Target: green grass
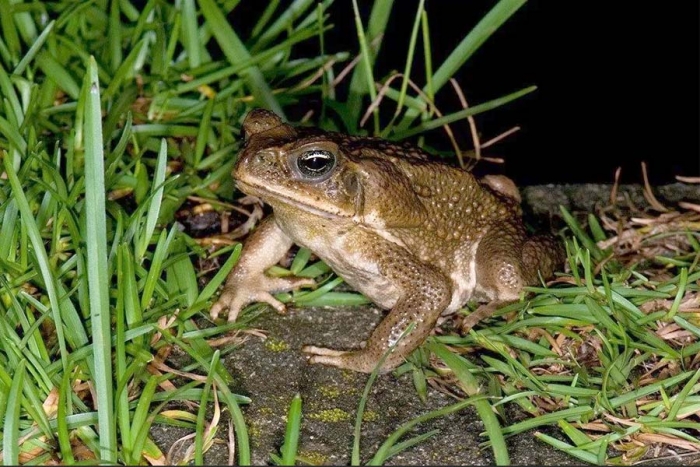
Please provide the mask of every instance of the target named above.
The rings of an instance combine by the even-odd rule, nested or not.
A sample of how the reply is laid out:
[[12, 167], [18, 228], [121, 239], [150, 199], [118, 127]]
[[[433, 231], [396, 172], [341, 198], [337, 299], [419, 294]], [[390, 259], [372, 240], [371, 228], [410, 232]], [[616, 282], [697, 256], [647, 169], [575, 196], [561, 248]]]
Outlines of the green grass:
[[[311, 97], [321, 102], [311, 121], [327, 129], [359, 132], [362, 117], [376, 96], [395, 113], [387, 123], [373, 107], [371, 132], [394, 140], [414, 136], [507, 103], [535, 89], [505, 89], [501, 98], [436, 115], [430, 101], [486, 39], [524, 4], [524, 0], [500, 0], [441, 63], [432, 64], [430, 20], [419, 1], [401, 80], [379, 75], [375, 62], [397, 2], [376, 0], [368, 18], [354, 17], [359, 43], [354, 51], [335, 50], [324, 36], [334, 23], [351, 20], [332, 16], [331, 1], [271, 1], [246, 36], [229, 25], [229, 16], [238, 14], [236, 1], [145, 2], [141, 10], [128, 0], [113, 1], [22, 3], [0, 0], [0, 315], [0, 427], [3, 463], [102, 462], [133, 464], [165, 460], [148, 433], [155, 423], [183, 427], [196, 434], [181, 460], [201, 463], [217, 431], [221, 404], [235, 425], [235, 463], [249, 464], [251, 454], [243, 406], [251, 401], [230, 391], [233, 378], [219, 361], [236, 347], [214, 351], [206, 340], [247, 326], [256, 314], [247, 310], [236, 324], [211, 323], [207, 313], [217, 289], [240, 256], [239, 243], [213, 250], [182, 232], [175, 222], [179, 210], [206, 199], [217, 212], [239, 197], [229, 176], [240, 144], [240, 122], [251, 107], [262, 106], [282, 114], [306, 112], [305, 102]], [[484, 437], [499, 464], [509, 463], [505, 437], [544, 425], [558, 426], [570, 443], [538, 433], [537, 437], [585, 462], [623, 462], [607, 448], [629, 448], [630, 458], [639, 458], [653, 439], [697, 444], [698, 423], [689, 416], [700, 408], [698, 360], [700, 317], [685, 304], [698, 292], [700, 246], [696, 227], [687, 231], [688, 247], [670, 259], [656, 254], [650, 261], [667, 274], [660, 280], [636, 263], [603, 262], [611, 252], [596, 245], [610, 234], [594, 215], [587, 219], [591, 233], [564, 211], [570, 232], [568, 284], [533, 289], [527, 300], [501, 311], [516, 313], [517, 319], [493, 319], [463, 337], [451, 335], [431, 338], [396, 374], [411, 371], [419, 396], [425, 399], [430, 378], [448, 378], [465, 400], [402, 424], [367, 462], [377, 464], [435, 434], [430, 432], [401, 441], [401, 437], [420, 422], [474, 405], [485, 426]], [[279, 296], [300, 306], [355, 305], [368, 302], [359, 294], [334, 290], [341, 282], [302, 248], [289, 269], [274, 267], [270, 273], [319, 278], [318, 289]], [[293, 400], [285, 442], [273, 460], [281, 466], [295, 462], [301, 426], [301, 400]], [[187, 356], [179, 375], [157, 369], [173, 346]], [[561, 351], [559, 340], [575, 349], [596, 344], [591, 364]], [[516, 404], [532, 417], [512, 425], [503, 415], [504, 404]], [[685, 340], [659, 337], [658, 331], [669, 324], [688, 334]], [[332, 83], [359, 50], [363, 53], [346, 79]], [[216, 262], [215, 275], [195, 268], [198, 259]], [[200, 406], [191, 412], [171, 409], [171, 400]], [[318, 44], [317, 52], [302, 56], [298, 44]], [[427, 66], [416, 71], [415, 54], [423, 55]], [[645, 311], [655, 299], [669, 307]], [[609, 432], [590, 431], [595, 422], [606, 426]], [[434, 368], [428, 361], [433, 352], [441, 363]], [[479, 349], [475, 357], [458, 355]], [[418, 83], [420, 94], [408, 84]]]

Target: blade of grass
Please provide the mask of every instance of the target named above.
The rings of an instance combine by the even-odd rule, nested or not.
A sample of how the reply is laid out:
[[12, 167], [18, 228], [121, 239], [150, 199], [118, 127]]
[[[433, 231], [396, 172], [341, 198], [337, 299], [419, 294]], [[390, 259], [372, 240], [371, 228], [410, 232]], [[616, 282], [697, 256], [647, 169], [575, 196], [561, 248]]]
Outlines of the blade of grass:
[[139, 240], [137, 255], [138, 258], [142, 258], [153, 236], [160, 212], [160, 207], [162, 206], [163, 190], [163, 184], [165, 180], [165, 175], [167, 160], [167, 144], [165, 139], [161, 139], [160, 149], [159, 149], [153, 181], [151, 185], [152, 190], [152, 195], [146, 217], [146, 222], [145, 229]]
[[[255, 41], [255, 45], [252, 50], [256, 51], [268, 45], [275, 38], [285, 31], [291, 30], [293, 22], [296, 20], [316, 2], [313, 0], [294, 0], [289, 5], [285, 11], [279, 15], [275, 21], [269, 26], [263, 32]], [[257, 35], [256, 30], [261, 30], [266, 22], [275, 10], [269, 8], [264, 12], [254, 30], [253, 36]], [[274, 5], [276, 9], [277, 2], [271, 2], [270, 6]]]
[[122, 62], [123, 57], [122, 48], [122, 27], [120, 15], [121, 15], [120, 6], [118, 1], [112, 1], [110, 6], [108, 27], [107, 34], [107, 41], [109, 45], [106, 55], [109, 57], [110, 65], [110, 71], [114, 73]]
[[402, 139], [434, 129], [439, 128], [445, 125], [501, 106], [507, 103], [519, 98], [536, 90], [537, 86], [530, 86], [502, 97], [477, 105], [471, 107], [467, 109], [449, 114], [442, 117], [436, 118], [429, 121], [423, 122], [412, 128], [395, 134], [394, 137], [398, 139]]
[[[204, 387], [202, 392], [196, 419], [195, 442], [195, 465], [204, 465], [204, 440], [205, 420], [208, 398], [212, 385], [214, 372], [212, 370], [207, 376]], [[210, 368], [215, 369], [219, 361], [220, 352], [217, 348], [212, 356]]]
[[467, 35], [445, 60], [436, 71], [432, 79], [432, 91], [436, 93], [441, 88], [442, 88], [457, 71], [505, 21], [509, 19], [519, 8], [525, 4], [526, 0], [500, 0], [479, 22]]
[[695, 373], [684, 386], [682, 390], [677, 395], [671, 407], [668, 412], [667, 419], [670, 420], [675, 420], [680, 410], [685, 403], [686, 399], [697, 382], [700, 377], [700, 369], [695, 372]]
[[688, 268], [682, 268], [680, 274], [680, 278], [678, 284], [678, 290], [676, 296], [672, 305], [665, 319], [668, 320], [673, 319], [676, 315], [678, 311], [681, 301], [685, 295], [685, 290], [688, 283]]
[[590, 417], [594, 412], [593, 408], [585, 406], [578, 406], [549, 413], [504, 427], [501, 432], [505, 435], [512, 435], [536, 428], [537, 427], [557, 422], [561, 419], [569, 419], [569, 418], [577, 420], [583, 417]]
[[174, 240], [171, 247], [174, 262], [166, 267], [166, 284], [168, 291], [171, 296], [181, 295], [183, 297], [182, 302], [182, 306], [189, 307], [195, 303], [199, 290], [196, 273], [189, 255], [187, 254], [188, 248], [185, 235], [178, 235]]
[[124, 61], [121, 61], [118, 67], [114, 72], [111, 81], [102, 95], [102, 99], [105, 101], [109, 101], [117, 92], [125, 81], [132, 76], [138, 71], [135, 64], [137, 59], [142, 53], [143, 48], [145, 47], [147, 43], [145, 39], [138, 42], [130, 52]]
[[[251, 58], [250, 54], [219, 8], [213, 0], [199, 0], [202, 13], [208, 24], [223, 53], [232, 65]], [[241, 71], [242, 76], [251, 90], [257, 104], [270, 109], [282, 118], [286, 119], [282, 108], [266, 82], [259, 68], [254, 65]]]
[[404, 337], [412, 332], [415, 327], [415, 323], [411, 323], [401, 334], [394, 344], [387, 349], [376, 364], [366, 383], [361, 397], [359, 403], [354, 426], [353, 445], [351, 457], [351, 465], [356, 466], [360, 465], [360, 447], [361, 425], [370, 390], [387, 358], [394, 350], [398, 344], [402, 341]]
[[557, 449], [578, 459], [593, 465], [600, 465], [598, 457], [594, 454], [582, 449], [579, 449], [565, 442], [559, 440], [548, 435], [536, 431], [535, 437]]
[[300, 434], [300, 427], [302, 412], [302, 401], [300, 393], [296, 393], [291, 402], [288, 413], [285, 434], [285, 440], [281, 450], [281, 465], [291, 466], [295, 464]]
[[250, 465], [250, 450], [248, 433], [246, 427], [244, 418], [236, 399], [228, 387], [227, 383], [217, 371], [215, 374], [215, 380], [229, 408], [234, 425], [237, 443], [238, 465]]
[[691, 323], [684, 319], [679, 316], [674, 316], [673, 320], [681, 327], [695, 335], [698, 338], [700, 338], [700, 327], [695, 326], [691, 324]]
[[145, 443], [146, 434], [145, 432], [151, 421], [149, 415], [149, 409], [152, 402], [154, 393], [161, 378], [151, 377], [146, 383], [140, 395], [138, 403], [133, 415], [131, 429], [132, 438], [131, 443], [133, 447], [132, 457], [125, 463], [133, 465], [139, 465], [141, 458], [141, 451]]
[[310, 257], [312, 252], [307, 248], [300, 248], [295, 257], [290, 267], [290, 270], [293, 275], [298, 275], [306, 266]]
[[[433, 85], [433, 79], [434, 73], [433, 68], [432, 51], [428, 15], [426, 11], [423, 11], [421, 17], [421, 30], [423, 41], [424, 58], [426, 83], [424, 87], [426, 95], [431, 102], [435, 102], [435, 91]], [[417, 109], [421, 110], [423, 109], [422, 105]]]
[[440, 430], [435, 429], [408, 439], [404, 441], [394, 444], [390, 450], [386, 453], [386, 459], [389, 459], [394, 456], [405, 450], [426, 440], [435, 435], [440, 433]]
[[567, 421], [562, 419], [557, 422], [559, 426], [562, 430], [575, 444], [578, 447], [585, 444], [589, 443], [593, 440], [582, 431], [578, 429]]
[[[251, 36], [255, 38], [261, 34], [264, 29], [265, 34], [269, 34], [270, 28], [265, 29], [280, 3], [280, 0], [272, 0], [268, 2], [267, 6], [259, 18], [252, 30]], [[256, 40], [256, 47], [258, 47], [261, 42], [260, 38]], [[291, 6], [288, 8], [292, 8]]]
[[49, 79], [50, 79], [74, 100], [78, 100], [80, 93], [80, 87], [76, 82], [71, 75], [59, 61], [50, 54], [44, 51], [37, 56], [36, 60], [39, 67]]
[[599, 261], [604, 257], [603, 253], [593, 240], [580, 226], [576, 219], [571, 215], [567, 209], [560, 205], [560, 211], [564, 220], [579, 240], [580, 240], [584, 247], [588, 249], [596, 260]]
[[22, 9], [17, 10], [19, 11], [15, 11], [15, 15], [14, 19], [17, 26], [17, 30], [25, 43], [32, 43], [36, 40], [37, 34], [37, 29], [33, 17], [29, 13], [29, 12]]
[[18, 95], [9, 77], [1, 63], [0, 64], [0, 94], [3, 98], [8, 100], [9, 108], [14, 115], [15, 120], [20, 124], [22, 124], [24, 115], [23, 114], [22, 106], [20, 104]]
[[72, 414], [72, 407], [69, 395], [71, 390], [70, 383], [70, 379], [71, 373], [66, 371], [61, 378], [61, 384], [59, 392], [59, 398], [57, 406], [56, 425], [57, 435], [63, 463], [67, 465], [72, 465], [74, 461], [73, 451], [71, 446], [67, 422], [68, 417]]
[[[131, 260], [128, 250], [128, 244], [122, 243], [119, 247], [117, 258], [117, 300], [115, 308], [116, 319], [115, 330], [115, 381], [119, 382], [126, 379], [128, 368], [126, 347], [127, 343], [125, 336], [127, 319], [126, 314], [127, 302], [132, 302], [139, 297], [134, 297], [135, 291], [129, 285], [133, 278], [126, 275], [130, 273], [133, 274], [133, 270], [128, 264]], [[117, 382], [117, 389], [115, 393], [115, 410], [123, 455], [126, 459], [131, 459], [133, 455], [133, 447], [131, 439], [130, 411], [126, 384], [121, 387]]]
[[337, 277], [327, 282], [323, 285], [312, 291], [308, 292], [301, 292], [293, 296], [294, 303], [299, 304], [305, 304], [315, 299], [319, 298], [333, 289], [342, 283], [344, 279]]
[[0, 24], [7, 48], [10, 53], [13, 62], [17, 62], [21, 47], [18, 31], [14, 23], [15, 15], [16, 13], [12, 4], [7, 0], [0, 0], [0, 9], [3, 13], [0, 17]]
[[636, 389], [611, 399], [610, 400], [610, 405], [614, 408], [622, 406], [628, 403], [639, 399], [645, 396], [661, 390], [661, 388], [667, 388], [679, 383], [693, 375], [693, 371], [686, 371], [674, 376]]
[[[205, 360], [206, 354], [202, 349], [192, 345], [198, 342], [197, 339], [188, 345], [180, 339], [168, 333], [162, 333], [163, 340], [178, 346], [187, 352], [201, 367], [208, 374], [213, 371], [215, 384], [221, 394], [221, 398], [228, 406], [234, 426], [236, 439], [237, 443], [238, 465], [250, 465], [250, 448], [248, 432], [246, 426], [245, 421], [236, 396], [229, 390], [229, 385], [233, 379], [224, 367], [219, 363], [216, 368], [211, 368], [209, 360]], [[185, 322], [185, 327], [187, 331], [194, 331], [196, 327], [188, 321]], [[210, 351], [209, 355], [214, 353]]]
[[200, 163], [206, 148], [210, 133], [212, 131], [211, 122], [213, 112], [216, 101], [215, 99], [208, 99], [206, 106], [201, 118], [196, 141], [195, 146], [195, 150], [193, 163], [193, 167], [200, 168]]
[[100, 453], [102, 460], [112, 463], [117, 461], [116, 423], [113, 412], [113, 392], [111, 346], [111, 329], [109, 298], [109, 283], [107, 263], [107, 243], [103, 146], [101, 101], [96, 61], [91, 57], [86, 78], [86, 99], [84, 124], [85, 152], [85, 192], [86, 232], [85, 239], [87, 246], [87, 276], [91, 314], [94, 367], [94, 383], [97, 396], [98, 422], [100, 437]]
[[148, 310], [151, 306], [156, 288], [160, 281], [163, 268], [163, 263], [170, 252], [170, 245], [177, 231], [174, 225], [169, 232], [162, 230], [157, 243], [151, 264], [149, 268], [141, 297], [140, 305], [142, 310]]
[[3, 134], [9, 141], [12, 148], [13, 146], [15, 150], [22, 154], [26, 153], [27, 145], [26, 141], [22, 136], [17, 130], [15, 125], [14, 125], [4, 118], [0, 117], [0, 134]]
[[183, 0], [181, 4], [182, 12], [182, 21], [181, 25], [183, 41], [182, 41], [187, 57], [190, 68], [198, 68], [202, 62], [201, 49], [202, 45], [200, 41], [197, 19], [197, 13], [194, 0]]
[[443, 408], [432, 411], [403, 424], [387, 438], [387, 440], [382, 444], [373, 457], [367, 464], [373, 466], [381, 465], [390, 457], [389, 454], [394, 454], [398, 451], [395, 449], [398, 439], [417, 425], [434, 418], [446, 416], [451, 413], [457, 412], [471, 405], [474, 405], [481, 401], [486, 401], [487, 396], [482, 395], [473, 396]]
[[22, 74], [27, 66], [34, 58], [38, 52], [43, 46], [48, 36], [51, 32], [55, 24], [55, 20], [52, 20], [44, 29], [34, 42], [30, 48], [14, 69], [13, 74], [18, 76]]
[[[461, 67], [505, 21], [509, 18], [524, 4], [526, 0], [500, 0], [477, 24], [464, 38], [439, 67], [429, 81], [430, 87], [424, 87], [423, 92], [437, 93]], [[409, 110], [399, 126], [404, 131], [418, 115], [417, 111]]]
[[424, 13], [424, 8], [425, 0], [420, 0], [417, 10], [415, 19], [409, 42], [408, 51], [401, 84], [397, 106], [396, 115], [398, 115], [402, 108], [405, 99], [412, 66], [419, 27]]
[[[69, 353], [66, 346], [59, 296], [57, 292], [55, 281], [41, 235], [33, 217], [28, 201], [9, 157], [4, 153], [3, 160], [6, 174], [12, 189], [12, 193], [21, 215], [21, 221], [29, 237], [37, 263], [41, 272], [41, 276], [48, 295], [52, 315], [56, 328], [56, 336], [58, 341], [63, 369], [67, 372]], [[70, 343], [76, 345], [75, 341]]]
[[219, 287], [225, 280], [239, 259], [242, 247], [241, 242], [233, 246], [232, 251], [229, 257], [214, 277], [204, 288], [199, 295], [195, 303], [203, 302], [212, 297]]
[[[356, 29], [361, 52], [361, 64], [353, 71], [346, 108], [349, 113], [347, 121], [354, 123], [358, 121], [361, 114], [363, 96], [369, 94], [372, 103], [376, 100], [377, 93], [373, 73], [373, 69], [377, 53], [381, 44], [381, 39], [377, 40], [375, 49], [370, 49], [369, 44], [375, 42], [385, 30], [393, 5], [393, 0], [376, 0], [373, 5], [366, 33], [360, 15], [357, 0], [353, 0], [353, 7]], [[379, 116], [378, 111], [376, 107], [373, 113], [375, 134], [379, 132]], [[357, 131], [356, 127], [350, 130]]]
[[[497, 465], [510, 465], [510, 460], [508, 450], [503, 437], [503, 432], [497, 418], [489, 401], [485, 399], [474, 402], [475, 407], [485, 426], [493, 450], [495, 461]], [[476, 396], [479, 392], [479, 386], [477, 380], [471, 373], [464, 359], [449, 351], [444, 345], [433, 342], [429, 342], [426, 347], [438, 356], [453, 372], [460, 382], [462, 389], [466, 392], [468, 396]]]
[[19, 452], [20, 448], [19, 437], [20, 415], [20, 408], [22, 404], [22, 396], [24, 381], [26, 360], [22, 359], [19, 362], [14, 372], [11, 385], [7, 397], [6, 410], [4, 414], [3, 433], [3, 449], [2, 456], [4, 465], [19, 465]]

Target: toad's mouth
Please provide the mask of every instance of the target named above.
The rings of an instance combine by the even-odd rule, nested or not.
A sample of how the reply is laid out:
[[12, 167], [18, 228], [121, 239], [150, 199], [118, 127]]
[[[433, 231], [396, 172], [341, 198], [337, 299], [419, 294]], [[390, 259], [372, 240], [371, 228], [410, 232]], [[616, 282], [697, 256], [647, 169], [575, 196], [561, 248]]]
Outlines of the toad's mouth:
[[275, 204], [281, 204], [303, 210], [309, 213], [328, 219], [351, 218], [355, 214], [344, 212], [339, 209], [330, 209], [330, 204], [328, 209], [324, 209], [324, 206], [314, 206], [301, 202], [296, 198], [294, 198], [278, 188], [267, 185], [263, 186], [254, 183], [246, 182], [236, 179], [235, 183], [239, 190], [249, 195], [255, 196], [261, 199], [266, 203], [271, 205], [274, 209]]

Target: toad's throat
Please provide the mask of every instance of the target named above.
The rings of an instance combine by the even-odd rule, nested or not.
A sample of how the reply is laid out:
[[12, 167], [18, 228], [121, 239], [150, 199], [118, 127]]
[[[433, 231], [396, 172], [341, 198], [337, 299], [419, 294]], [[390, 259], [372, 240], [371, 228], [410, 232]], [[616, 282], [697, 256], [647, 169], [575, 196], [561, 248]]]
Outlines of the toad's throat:
[[327, 210], [321, 207], [313, 206], [300, 202], [299, 200], [288, 195], [280, 190], [276, 187], [269, 185], [261, 186], [253, 183], [241, 181], [240, 179], [236, 179], [236, 185], [238, 189], [246, 194], [258, 197], [268, 204], [274, 207], [275, 204], [279, 203], [297, 208], [318, 216], [329, 219], [352, 218], [355, 213], [338, 212]]

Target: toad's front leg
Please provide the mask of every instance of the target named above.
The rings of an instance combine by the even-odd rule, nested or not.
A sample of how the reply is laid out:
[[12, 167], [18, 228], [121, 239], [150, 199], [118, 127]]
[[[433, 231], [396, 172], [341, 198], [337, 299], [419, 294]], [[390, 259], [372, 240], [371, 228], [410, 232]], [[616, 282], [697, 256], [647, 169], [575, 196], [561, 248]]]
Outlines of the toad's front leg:
[[229, 275], [221, 295], [210, 311], [211, 318], [215, 320], [222, 311], [228, 311], [228, 321], [235, 321], [239, 313], [244, 306], [253, 302], [264, 302], [269, 304], [280, 312], [285, 312], [285, 305], [271, 295], [273, 293], [293, 290], [303, 286], [312, 286], [316, 283], [310, 278], [278, 278], [266, 276], [265, 272], [268, 268], [278, 263], [284, 256], [294, 242], [279, 228], [272, 215], [261, 222], [245, 243], [239, 261]]
[[[408, 355], [420, 345], [431, 332], [439, 316], [449, 304], [452, 292], [449, 279], [433, 267], [420, 262], [404, 249], [391, 243], [376, 239], [370, 242], [365, 242], [368, 257], [380, 259], [378, 266], [379, 274], [393, 286], [398, 295], [394, 305], [389, 313], [374, 330], [363, 350], [343, 351], [313, 346], [306, 346], [301, 350], [310, 355], [309, 362], [324, 364], [366, 373], [372, 372], [386, 351], [394, 346], [384, 362], [380, 372], [387, 372], [401, 364]], [[374, 297], [360, 286], [360, 290], [375, 302], [382, 302]], [[412, 331], [402, 336], [411, 324], [415, 325]]]

